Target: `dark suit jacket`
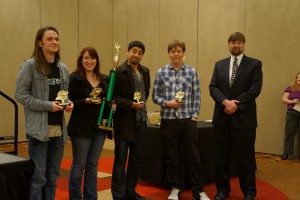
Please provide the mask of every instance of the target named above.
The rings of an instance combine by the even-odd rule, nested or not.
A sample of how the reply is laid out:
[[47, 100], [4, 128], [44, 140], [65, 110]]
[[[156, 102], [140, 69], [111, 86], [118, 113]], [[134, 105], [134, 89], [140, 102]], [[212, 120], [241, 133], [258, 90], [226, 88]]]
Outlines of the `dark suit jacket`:
[[[117, 106], [116, 111], [114, 115], [114, 135], [116, 139], [123, 141], [129, 141], [134, 142], [136, 139], [136, 109], [131, 108], [134, 97], [135, 87], [134, 79], [130, 70], [130, 66], [126, 63], [128, 62], [126, 61], [116, 69], [116, 80], [114, 90], [114, 99]], [[150, 76], [149, 69], [141, 65], [138, 66], [142, 73], [145, 86], [145, 90], [146, 98], [147, 99], [149, 95], [150, 85]]]
[[[236, 75], [236, 79], [232, 87], [229, 89], [229, 73], [230, 57], [216, 62], [212, 78], [209, 87], [211, 96], [215, 102], [215, 107], [213, 117], [213, 125], [219, 127], [223, 127], [227, 125], [230, 119], [233, 127], [238, 128], [250, 128], [257, 127], [256, 101], [255, 100], [261, 92], [262, 84], [262, 64], [259, 60], [252, 58], [248, 57], [244, 55], [239, 66], [238, 71]], [[231, 100], [235, 99], [241, 102], [237, 104], [238, 109], [233, 115], [229, 115], [224, 112], [225, 107], [221, 103], [226, 99]]]

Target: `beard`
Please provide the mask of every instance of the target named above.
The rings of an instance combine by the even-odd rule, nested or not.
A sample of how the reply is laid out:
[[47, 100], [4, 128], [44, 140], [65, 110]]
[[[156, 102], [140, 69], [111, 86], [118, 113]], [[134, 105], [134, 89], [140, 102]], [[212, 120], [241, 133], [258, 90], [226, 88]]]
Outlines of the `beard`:
[[236, 57], [242, 54], [243, 52], [243, 50], [239, 48], [235, 49], [230, 49], [231, 54]]
[[130, 63], [135, 65], [139, 64], [139, 60], [135, 58], [131, 58], [129, 61]]

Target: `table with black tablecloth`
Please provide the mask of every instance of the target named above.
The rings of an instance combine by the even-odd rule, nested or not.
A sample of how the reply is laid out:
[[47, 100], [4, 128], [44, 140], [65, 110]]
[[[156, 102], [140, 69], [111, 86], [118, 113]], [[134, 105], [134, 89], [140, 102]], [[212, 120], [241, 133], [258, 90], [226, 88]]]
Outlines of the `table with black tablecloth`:
[[[142, 167], [140, 177], [141, 180], [147, 181], [161, 185], [167, 186], [166, 177], [166, 160], [163, 151], [163, 143], [161, 134], [159, 126], [149, 124], [147, 131], [147, 138], [145, 146]], [[206, 183], [214, 182], [215, 178], [215, 158], [216, 148], [215, 137], [212, 124], [209, 122], [198, 121], [197, 124], [200, 154], [203, 171], [203, 177]], [[232, 156], [231, 165], [231, 170], [230, 175], [235, 177], [238, 173], [237, 170], [236, 161], [234, 156]], [[183, 175], [185, 178], [185, 186], [188, 187], [189, 185], [189, 181], [185, 174], [188, 173], [185, 169], [184, 164], [181, 167]], [[182, 163], [184, 163], [184, 156], [182, 152]]]
[[0, 153], [0, 199], [7, 200], [27, 200], [29, 196], [29, 184], [31, 173], [31, 165], [29, 160], [18, 156], [6, 153]]

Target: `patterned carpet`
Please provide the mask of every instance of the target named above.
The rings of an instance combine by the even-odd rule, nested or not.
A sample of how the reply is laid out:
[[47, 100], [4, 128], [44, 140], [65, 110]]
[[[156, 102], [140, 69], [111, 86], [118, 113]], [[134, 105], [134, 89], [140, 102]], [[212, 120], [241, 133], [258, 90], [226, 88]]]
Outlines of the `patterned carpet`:
[[[261, 176], [263, 173], [263, 179], [257, 179], [257, 184], [258, 194], [256, 200], [284, 200], [289, 199], [294, 200], [298, 200], [298, 192], [297, 185], [293, 190], [291, 183], [284, 183], [287, 176], [298, 180], [297, 175], [283, 175], [285, 178], [271, 177], [267, 173], [274, 174], [273, 169], [267, 166], [285, 166], [289, 169], [295, 169], [298, 171], [300, 164], [298, 157], [290, 157], [288, 160], [282, 161], [279, 155], [273, 155], [261, 153], [256, 153], [256, 160], [259, 165], [265, 164], [266, 166], [259, 166]], [[106, 156], [101, 158], [99, 162], [98, 185], [98, 189], [99, 199], [106, 200], [112, 200], [110, 189], [111, 179], [111, 171], [113, 163], [113, 159], [111, 158], [113, 154], [111, 150], [107, 150]], [[68, 146], [65, 151], [64, 158], [65, 158], [62, 164], [60, 178], [58, 181], [57, 195], [56, 200], [64, 200], [68, 199], [68, 178], [71, 161], [71, 154]], [[167, 199], [169, 191], [164, 188], [144, 182], [139, 182], [137, 189], [138, 192], [147, 197], [148, 200], [163, 200]], [[229, 199], [227, 200], [243, 200], [239, 187], [237, 178], [233, 178], [231, 182], [233, 190]], [[18, 146], [19, 150], [18, 155], [22, 157], [28, 157], [27, 150], [27, 142], [21, 142]], [[281, 188], [280, 185], [282, 182], [282, 185], [286, 184], [288, 188], [292, 188], [291, 194], [288, 193], [290, 197], [290, 199], [281, 191], [269, 183], [274, 183], [277, 187]], [[213, 184], [205, 185], [205, 190], [210, 198], [212, 199], [216, 191]], [[0, 152], [5, 152], [13, 150], [13, 145], [9, 144], [0, 144]], [[190, 189], [183, 192], [181, 200], [190, 200], [192, 195]], [[284, 170], [288, 173], [289, 170]], [[67, 146], [70, 145], [68, 141]], [[266, 180], [268, 182], [262, 181], [262, 180]], [[285, 189], [282, 191], [289, 191]], [[283, 173], [282, 170], [279, 174]]]
[[[101, 158], [99, 162], [98, 172], [98, 193], [99, 199], [108, 200], [112, 200], [110, 188], [111, 182], [111, 177], [113, 162], [113, 158]], [[169, 192], [166, 188], [149, 183], [140, 181], [137, 187], [137, 192], [144, 196], [149, 200], [163, 200], [167, 199]], [[288, 200], [287, 196], [277, 188], [261, 180], [257, 179], [257, 196], [256, 200], [266, 200], [270, 199], [275, 200]], [[71, 165], [72, 161], [68, 159], [64, 159], [62, 163], [61, 168], [67, 173], [58, 180], [58, 184], [56, 196], [56, 200], [68, 200], [68, 177], [67, 175]], [[228, 200], [243, 200], [243, 196], [239, 188], [238, 178], [231, 178], [232, 191]], [[209, 184], [205, 186], [205, 190], [208, 195], [212, 200], [216, 192], [214, 184]], [[192, 194], [191, 190], [186, 190], [182, 193], [181, 200], [192, 200]]]

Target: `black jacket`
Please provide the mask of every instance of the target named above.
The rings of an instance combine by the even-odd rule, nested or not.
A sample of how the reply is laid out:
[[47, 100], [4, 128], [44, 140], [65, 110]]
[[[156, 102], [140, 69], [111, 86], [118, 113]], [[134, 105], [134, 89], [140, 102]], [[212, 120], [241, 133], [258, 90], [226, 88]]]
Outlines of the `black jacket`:
[[[134, 96], [135, 89], [135, 85], [133, 77], [131, 72], [130, 67], [127, 63], [126, 61], [116, 69], [116, 78], [114, 91], [114, 95], [115, 101], [117, 105], [116, 113], [114, 115], [114, 135], [116, 139], [123, 141], [129, 141], [134, 142], [136, 139], [136, 109], [131, 108]], [[150, 85], [150, 78], [149, 69], [141, 65], [138, 66], [138, 67], [142, 73], [145, 86], [145, 90], [146, 98], [147, 99], [149, 95]]]
[[[77, 72], [73, 72], [70, 76], [69, 91], [69, 96], [70, 100], [74, 103], [74, 108], [71, 115], [68, 125], [68, 132], [69, 136], [87, 137], [91, 137], [96, 134], [99, 130], [98, 125], [98, 120], [101, 104], [89, 104], [85, 103], [85, 99], [90, 96], [89, 95], [93, 89], [90, 83]], [[107, 75], [103, 75], [100, 78], [100, 83], [102, 91], [101, 90], [100, 97], [102, 99], [106, 96], [108, 88], [109, 77]], [[104, 114], [104, 119], [108, 116], [110, 108], [107, 103]]]

